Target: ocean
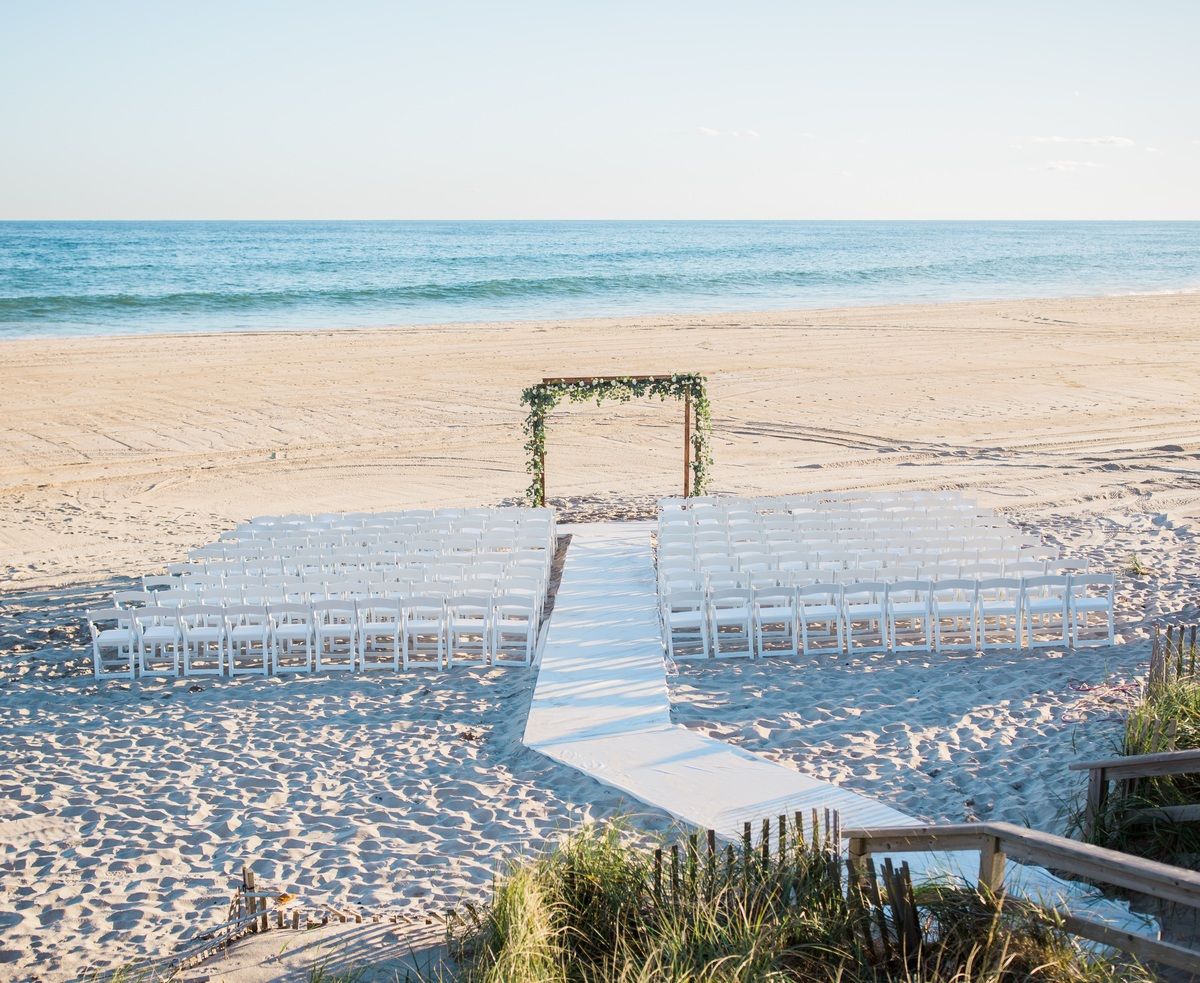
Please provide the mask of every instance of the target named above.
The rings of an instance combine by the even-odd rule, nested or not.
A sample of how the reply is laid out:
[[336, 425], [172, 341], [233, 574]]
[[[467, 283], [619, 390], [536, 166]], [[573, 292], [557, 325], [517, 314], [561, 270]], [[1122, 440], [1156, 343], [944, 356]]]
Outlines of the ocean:
[[645, 314], [762, 310], [914, 302], [1200, 290], [1200, 222], [504, 222], [298, 221], [294, 222], [0, 222], [0, 338], [94, 334], [354, 327]]

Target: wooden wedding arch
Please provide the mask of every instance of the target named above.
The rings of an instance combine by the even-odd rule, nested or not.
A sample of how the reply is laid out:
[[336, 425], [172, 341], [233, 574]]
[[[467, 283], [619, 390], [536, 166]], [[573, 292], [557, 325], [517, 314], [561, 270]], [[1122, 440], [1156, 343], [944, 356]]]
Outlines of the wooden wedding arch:
[[522, 402], [529, 410], [524, 424], [525, 444], [531, 481], [526, 493], [529, 501], [536, 506], [545, 505], [545, 429], [547, 416], [561, 401], [580, 402], [595, 400], [598, 404], [609, 398], [626, 403], [634, 397], [679, 398], [684, 402], [684, 456], [683, 493], [685, 497], [701, 494], [706, 490], [711, 462], [711, 420], [706, 377], [697, 373], [678, 373], [670, 375], [651, 375], [548, 377], [522, 391]]

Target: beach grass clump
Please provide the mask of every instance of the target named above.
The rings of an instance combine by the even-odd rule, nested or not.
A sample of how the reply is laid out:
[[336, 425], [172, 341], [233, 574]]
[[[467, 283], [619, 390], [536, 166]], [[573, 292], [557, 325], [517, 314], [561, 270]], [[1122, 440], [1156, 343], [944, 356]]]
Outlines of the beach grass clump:
[[[1176, 821], [1157, 811], [1169, 807], [1200, 804], [1200, 773], [1145, 777], [1120, 783], [1094, 820], [1089, 833], [1082, 808], [1075, 818], [1075, 827], [1087, 833], [1088, 842], [1155, 860], [1196, 869], [1200, 862], [1200, 823]], [[1162, 633], [1156, 631], [1148, 674], [1140, 696], [1125, 717], [1120, 754], [1127, 756], [1200, 749], [1200, 683], [1196, 663], [1200, 651], [1196, 629], [1170, 628]]]
[[1124, 572], [1127, 576], [1134, 577], [1144, 577], [1150, 575], [1150, 570], [1144, 563], [1138, 554], [1131, 552], [1124, 568]]
[[650, 983], [655, 980], [694, 983], [775, 983], [828, 980], [843, 983], [993, 983], [1151, 980], [1138, 965], [1082, 953], [1053, 915], [1017, 902], [1002, 903], [971, 888], [949, 885], [913, 886], [896, 871], [882, 897], [875, 883], [853, 876], [828, 843], [805, 842], [801, 831], [775, 848], [760, 846], [707, 850], [691, 836], [682, 848], [652, 852], [627, 842], [620, 825], [582, 826], [551, 851], [516, 864], [497, 880], [490, 904], [460, 912], [450, 934], [461, 983]]

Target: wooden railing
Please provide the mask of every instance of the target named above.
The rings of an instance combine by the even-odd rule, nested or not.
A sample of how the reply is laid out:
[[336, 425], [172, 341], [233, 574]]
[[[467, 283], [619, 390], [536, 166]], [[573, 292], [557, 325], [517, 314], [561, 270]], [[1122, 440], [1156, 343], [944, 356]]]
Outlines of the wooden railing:
[[[1127, 792], [1131, 790], [1133, 782], [1143, 778], [1200, 773], [1200, 750], [1183, 750], [1122, 757], [1098, 761], [1076, 763], [1069, 766], [1071, 771], [1089, 771], [1089, 780], [1084, 819], [1084, 838], [1090, 838], [1095, 829], [1096, 822], [1104, 813], [1107, 805], [1110, 781], [1122, 782]], [[1137, 809], [1131, 812], [1147, 819], [1160, 819], [1177, 822], [1200, 821], [1200, 803]]]
[[[1158, 899], [1200, 908], [1200, 874], [1057, 836], [1001, 822], [986, 823], [845, 830], [843, 835], [849, 842], [849, 857], [853, 870], [863, 871], [867, 856], [880, 853], [979, 851], [980, 859], [978, 880], [980, 889], [999, 896], [1004, 894], [1005, 859], [1036, 865], [1095, 883], [1125, 889]], [[1196, 973], [1200, 971], [1200, 952], [1158, 939], [1122, 930], [1056, 909], [1066, 931], [1155, 962]]]

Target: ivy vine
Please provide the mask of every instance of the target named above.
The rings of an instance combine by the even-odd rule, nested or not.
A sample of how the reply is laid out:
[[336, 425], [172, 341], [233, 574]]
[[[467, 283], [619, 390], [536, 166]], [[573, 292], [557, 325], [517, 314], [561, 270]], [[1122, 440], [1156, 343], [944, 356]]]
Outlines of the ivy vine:
[[712, 427], [706, 377], [695, 372], [647, 379], [629, 377], [601, 378], [576, 381], [539, 383], [524, 389], [521, 402], [529, 409], [523, 428], [531, 482], [525, 495], [534, 506], [544, 505], [542, 486], [546, 419], [550, 412], [563, 401], [576, 402], [615, 400], [626, 403], [636, 397], [691, 399], [694, 415], [691, 443], [692, 495], [703, 495], [708, 485], [712, 460], [710, 444]]

